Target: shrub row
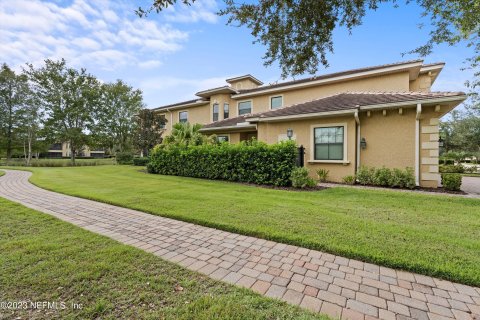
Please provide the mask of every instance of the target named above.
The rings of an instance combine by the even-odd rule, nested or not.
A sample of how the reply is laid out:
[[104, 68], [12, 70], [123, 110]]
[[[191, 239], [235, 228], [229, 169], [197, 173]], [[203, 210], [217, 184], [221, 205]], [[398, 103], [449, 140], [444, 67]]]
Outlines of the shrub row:
[[415, 188], [415, 179], [414, 172], [412, 168], [407, 168], [403, 170], [398, 168], [390, 169], [385, 167], [379, 168], [367, 167], [363, 166], [359, 168], [357, 173], [356, 178], [359, 183], [363, 185], [368, 185], [385, 186], [403, 188], [408, 188], [412, 189]]
[[154, 148], [150, 157], [151, 159], [147, 167], [149, 172], [167, 175], [187, 176], [192, 177], [233, 181], [280, 186], [287, 186], [291, 183], [290, 176], [296, 165], [297, 150], [294, 141], [288, 141], [270, 145], [257, 141], [234, 144], [206, 145], [182, 147], [167, 147], [160, 145]]

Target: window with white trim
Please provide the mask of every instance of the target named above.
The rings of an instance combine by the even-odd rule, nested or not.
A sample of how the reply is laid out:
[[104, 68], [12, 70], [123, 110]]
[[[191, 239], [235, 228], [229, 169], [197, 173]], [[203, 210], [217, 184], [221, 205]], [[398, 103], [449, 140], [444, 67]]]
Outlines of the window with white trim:
[[252, 112], [252, 101], [243, 101], [238, 103], [238, 114], [240, 115], [247, 114]]
[[224, 119], [228, 119], [229, 117], [229, 105], [228, 103], [224, 103]]
[[344, 160], [344, 126], [333, 126], [331, 127], [320, 127], [314, 128], [314, 160]]
[[283, 105], [283, 96], [274, 96], [276, 97], [271, 97], [270, 100], [271, 109], [277, 109], [282, 107]]
[[184, 122], [188, 122], [188, 111], [181, 111], [183, 112], [179, 112], [179, 121], [180, 123]]
[[229, 136], [227, 135], [220, 135], [218, 136], [217, 137], [217, 141], [220, 143], [224, 142], [228, 142], [229, 140]]
[[213, 113], [212, 118], [214, 122], [219, 120], [219, 105], [220, 104], [217, 103], [213, 104]]

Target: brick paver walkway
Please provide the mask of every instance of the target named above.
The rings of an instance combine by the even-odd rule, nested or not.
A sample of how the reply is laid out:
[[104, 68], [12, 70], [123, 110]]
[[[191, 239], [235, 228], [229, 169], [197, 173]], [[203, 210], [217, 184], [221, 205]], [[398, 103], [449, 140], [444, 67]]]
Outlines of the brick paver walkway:
[[374, 318], [389, 319], [480, 319], [480, 289], [430, 277], [391, 269], [326, 253], [222, 231], [136, 211], [51, 192], [34, 186], [27, 181], [31, 173], [22, 171], [7, 171], [6, 175], [0, 178], [0, 196], [74, 224], [83, 228], [109, 237], [152, 253], [162, 258], [217, 279], [249, 288], [267, 296], [281, 299], [293, 304], [343, 319], [369, 319]]

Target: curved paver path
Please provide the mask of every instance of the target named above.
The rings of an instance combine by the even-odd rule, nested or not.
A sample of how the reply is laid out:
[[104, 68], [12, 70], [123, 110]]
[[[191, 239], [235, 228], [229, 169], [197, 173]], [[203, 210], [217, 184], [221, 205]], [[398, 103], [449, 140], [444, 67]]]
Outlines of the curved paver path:
[[465, 319], [480, 319], [480, 289], [430, 277], [391, 269], [326, 253], [222, 231], [97, 202], [51, 192], [37, 187], [28, 182], [29, 172], [4, 170], [8, 173], [0, 178], [0, 196], [95, 232], [152, 253], [162, 258], [217, 279], [249, 288], [267, 296], [278, 298], [312, 310], [347, 319], [367, 319], [371, 318], [394, 319], [406, 319], [410, 318], [431, 320], [448, 318]]

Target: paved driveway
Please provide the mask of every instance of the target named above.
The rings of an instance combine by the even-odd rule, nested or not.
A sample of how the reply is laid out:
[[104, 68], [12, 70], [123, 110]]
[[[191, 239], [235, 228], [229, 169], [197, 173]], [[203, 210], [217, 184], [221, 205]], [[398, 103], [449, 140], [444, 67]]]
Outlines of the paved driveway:
[[461, 186], [462, 191], [475, 195], [480, 195], [480, 177], [463, 177], [462, 180], [462, 188]]
[[44, 190], [29, 183], [30, 172], [6, 170], [7, 175], [0, 177], [0, 196], [53, 216], [78, 226], [152, 253], [166, 260], [177, 263], [191, 270], [198, 271], [216, 279], [253, 289], [261, 294], [272, 297], [344, 320], [368, 320], [372, 319], [401, 320], [413, 319], [432, 320], [459, 319], [464, 320], [480, 319], [480, 289], [431, 277], [388, 268], [313, 250], [240, 235], [154, 215]]

